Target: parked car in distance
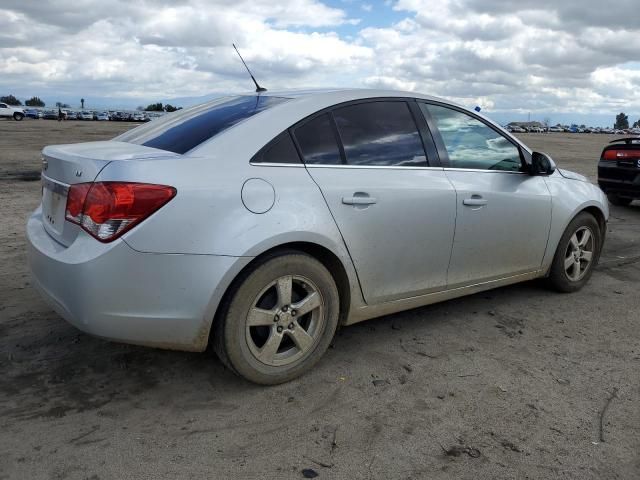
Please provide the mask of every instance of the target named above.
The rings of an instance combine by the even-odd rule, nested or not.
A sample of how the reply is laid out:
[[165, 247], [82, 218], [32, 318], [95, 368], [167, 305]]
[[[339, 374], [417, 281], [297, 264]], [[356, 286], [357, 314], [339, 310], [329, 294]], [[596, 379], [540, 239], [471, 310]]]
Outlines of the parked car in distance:
[[77, 118], [80, 120], [93, 120], [93, 113], [88, 111], [82, 111], [77, 114]]
[[230, 96], [175, 112], [107, 141], [45, 147], [43, 151], [42, 203], [27, 221], [28, 260], [34, 284], [57, 312], [79, 329], [107, 339], [171, 349], [203, 351], [210, 341], [220, 358], [233, 372], [259, 384], [279, 384], [301, 375], [319, 361], [340, 326], [543, 276], [552, 288], [566, 293], [581, 289], [590, 278], [602, 249], [609, 212], [605, 194], [583, 176], [556, 167], [549, 156], [532, 150], [500, 126], [476, 112], [437, 98], [410, 92], [358, 89]]
[[98, 121], [107, 121], [109, 120], [109, 116], [107, 112], [99, 112], [98, 114], [97, 112], [95, 119]]
[[65, 113], [65, 118], [68, 120], [77, 120], [78, 118], [78, 116], [77, 112], [70, 110], [63, 110], [64, 115]]
[[43, 117], [41, 118], [46, 119], [57, 120], [58, 118], [58, 111], [56, 110], [45, 110], [43, 113]]
[[12, 118], [17, 121], [21, 121], [25, 117], [25, 113], [23, 109], [19, 107], [9, 105], [5, 103], [0, 103], [0, 117], [8, 118]]
[[43, 117], [42, 111], [41, 111], [37, 109], [25, 109], [24, 111], [25, 117], [35, 119], [39, 119]]
[[509, 132], [514, 133], [526, 133], [526, 131], [524, 128], [517, 126], [510, 126], [508, 129]]
[[563, 132], [563, 128], [559, 126], [552, 126], [551, 128], [550, 126], [548, 131], [551, 132], [556, 133]]
[[603, 149], [598, 166], [598, 183], [600, 187], [606, 194], [609, 201], [615, 206], [626, 206], [636, 199], [640, 199], [640, 137], [631, 137], [614, 140]]

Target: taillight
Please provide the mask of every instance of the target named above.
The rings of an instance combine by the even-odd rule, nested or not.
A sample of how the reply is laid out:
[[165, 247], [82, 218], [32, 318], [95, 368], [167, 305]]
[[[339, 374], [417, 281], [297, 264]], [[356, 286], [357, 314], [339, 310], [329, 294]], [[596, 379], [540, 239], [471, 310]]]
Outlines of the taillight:
[[610, 150], [606, 150], [603, 155], [603, 160], [618, 161], [634, 161], [640, 159], [640, 150], [622, 150], [612, 149]]
[[109, 242], [117, 238], [152, 214], [173, 198], [176, 194], [176, 189], [169, 186], [150, 184], [123, 182], [97, 182], [77, 184], [71, 186], [68, 193], [65, 217], [68, 221], [77, 224], [94, 237], [103, 242]]

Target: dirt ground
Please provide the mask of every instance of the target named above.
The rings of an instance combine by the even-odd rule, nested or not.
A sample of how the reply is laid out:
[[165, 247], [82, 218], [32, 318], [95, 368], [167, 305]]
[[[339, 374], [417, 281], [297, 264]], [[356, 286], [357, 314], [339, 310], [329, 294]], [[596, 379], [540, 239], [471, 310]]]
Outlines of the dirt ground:
[[[198, 478], [303, 479], [303, 469], [313, 469], [321, 479], [640, 479], [640, 201], [627, 208], [613, 208], [603, 257], [589, 284], [579, 293], [564, 295], [550, 292], [537, 282], [512, 286], [343, 328], [321, 363], [303, 378], [278, 387], [256, 387], [225, 371], [214, 355], [173, 352], [111, 343], [82, 334], [51, 311], [31, 287], [26, 266], [24, 228], [26, 218], [39, 202], [40, 188], [36, 180], [40, 164], [39, 151], [44, 145], [111, 138], [130, 126], [118, 122], [0, 121], [0, 479], [77, 479]], [[559, 165], [595, 178], [597, 157], [609, 137], [603, 135], [523, 134], [525, 142], [552, 155]]]

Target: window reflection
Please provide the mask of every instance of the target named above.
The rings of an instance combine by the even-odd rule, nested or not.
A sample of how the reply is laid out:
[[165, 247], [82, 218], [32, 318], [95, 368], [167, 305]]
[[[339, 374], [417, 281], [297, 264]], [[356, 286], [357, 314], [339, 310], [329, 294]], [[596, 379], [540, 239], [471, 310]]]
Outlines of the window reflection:
[[456, 168], [520, 171], [522, 165], [518, 148], [506, 138], [488, 126], [468, 114], [440, 106], [421, 104], [421, 108], [427, 108], [434, 120], [443, 138], [449, 157], [450, 166]]
[[380, 101], [353, 105], [334, 110], [333, 114], [343, 143], [347, 163], [351, 165], [394, 166], [426, 166], [427, 162], [421, 139], [408, 106], [405, 102], [389, 102]]

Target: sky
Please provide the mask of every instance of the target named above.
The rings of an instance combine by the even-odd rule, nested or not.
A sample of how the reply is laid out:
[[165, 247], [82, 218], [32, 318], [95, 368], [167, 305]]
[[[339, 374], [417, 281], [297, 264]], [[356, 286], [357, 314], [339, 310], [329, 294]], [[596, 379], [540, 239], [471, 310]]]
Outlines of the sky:
[[202, 97], [252, 90], [252, 84], [230, 43], [236, 43], [259, 82], [270, 90], [332, 87], [385, 88], [420, 92], [445, 98], [470, 107], [480, 106], [483, 112], [501, 121], [533, 119], [564, 123], [612, 124], [616, 113], [627, 112], [632, 123], [640, 117], [640, 13], [637, 0], [520, 0], [508, 2], [501, 0], [277, 0], [1, 0], [0, 5], [0, 95], [12, 94], [23, 100], [36, 95], [51, 103], [59, 100], [78, 105], [81, 96], [89, 106], [135, 106], [169, 99], [189, 105]]

